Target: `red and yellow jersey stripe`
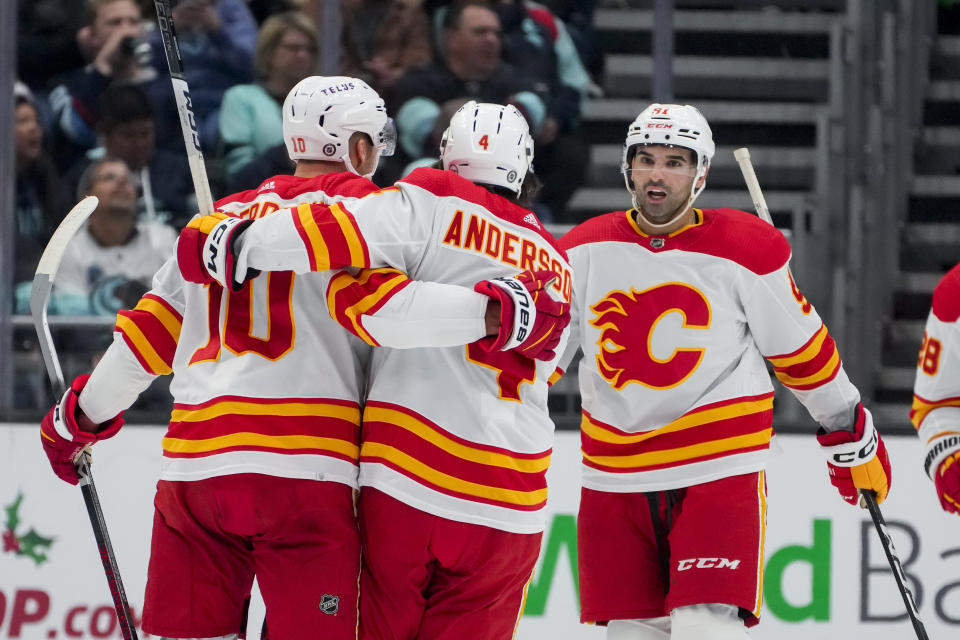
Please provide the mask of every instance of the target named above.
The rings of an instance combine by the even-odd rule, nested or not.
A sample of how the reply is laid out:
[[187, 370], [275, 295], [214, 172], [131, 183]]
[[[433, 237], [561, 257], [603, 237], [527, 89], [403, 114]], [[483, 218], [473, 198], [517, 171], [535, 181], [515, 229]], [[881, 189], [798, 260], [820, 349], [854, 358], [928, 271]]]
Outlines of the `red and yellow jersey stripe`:
[[118, 313], [115, 330], [121, 334], [130, 349], [147, 372], [156, 375], [163, 375], [171, 373], [172, 364], [182, 326], [182, 316], [174, 307], [161, 297], [149, 293], [144, 295], [132, 310], [122, 310]]
[[363, 326], [362, 320], [365, 315], [372, 315], [412, 281], [403, 273], [394, 268], [364, 269], [355, 275], [345, 271], [338, 274], [331, 280], [327, 290], [328, 309], [332, 318], [349, 331], [371, 345], [380, 346], [376, 340]]
[[685, 465], [767, 448], [773, 433], [772, 426], [773, 393], [732, 399], [697, 407], [673, 421], [656, 429], [637, 433], [629, 433], [595, 419], [587, 412], [583, 412], [581, 427], [581, 440], [584, 465], [600, 470], [613, 473], [632, 473]]
[[821, 324], [820, 329], [803, 345], [792, 353], [767, 357], [773, 366], [775, 375], [785, 386], [799, 390], [810, 390], [826, 384], [834, 379], [841, 369], [842, 363], [834, 341], [828, 332], [826, 326]]
[[298, 398], [252, 398], [237, 396], [221, 396], [199, 404], [174, 404], [168, 431], [162, 442], [164, 456], [170, 458], [200, 458], [233, 451], [258, 451], [289, 455], [296, 454], [325, 455], [356, 464], [359, 454], [360, 427], [360, 408], [356, 402], [332, 399]]
[[364, 268], [370, 266], [370, 261], [368, 247], [359, 230], [354, 216], [337, 203], [330, 205], [304, 203], [292, 210], [294, 224], [306, 248], [311, 271], [319, 271], [350, 266]]
[[472, 442], [452, 434], [419, 414], [396, 404], [369, 401], [364, 409], [363, 438], [360, 461], [365, 464], [381, 464], [439, 493], [462, 499], [519, 511], [537, 511], [545, 506], [547, 495], [546, 474], [552, 450], [535, 453], [519, 453], [506, 449]]
[[930, 412], [936, 409], [947, 407], [960, 407], [960, 397], [950, 397], [938, 400], [929, 400], [915, 394], [910, 412], [910, 420], [918, 431], [924, 420]]

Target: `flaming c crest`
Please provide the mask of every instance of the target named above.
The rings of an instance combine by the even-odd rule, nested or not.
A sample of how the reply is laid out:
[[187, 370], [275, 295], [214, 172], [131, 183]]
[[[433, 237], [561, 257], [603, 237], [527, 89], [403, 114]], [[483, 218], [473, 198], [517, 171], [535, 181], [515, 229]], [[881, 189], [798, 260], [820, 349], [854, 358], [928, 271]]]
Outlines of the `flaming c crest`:
[[665, 389], [678, 385], [691, 375], [700, 363], [704, 353], [702, 348], [678, 348], [666, 359], [660, 359], [652, 354], [650, 342], [654, 329], [662, 318], [671, 313], [679, 313], [683, 316], [682, 329], [705, 329], [709, 327], [711, 315], [709, 304], [702, 293], [686, 283], [670, 282], [639, 292], [631, 288], [629, 292], [612, 291], [590, 308], [596, 315], [589, 323], [600, 330], [596, 360], [599, 372], [615, 389], [621, 389], [631, 382], [655, 389]]

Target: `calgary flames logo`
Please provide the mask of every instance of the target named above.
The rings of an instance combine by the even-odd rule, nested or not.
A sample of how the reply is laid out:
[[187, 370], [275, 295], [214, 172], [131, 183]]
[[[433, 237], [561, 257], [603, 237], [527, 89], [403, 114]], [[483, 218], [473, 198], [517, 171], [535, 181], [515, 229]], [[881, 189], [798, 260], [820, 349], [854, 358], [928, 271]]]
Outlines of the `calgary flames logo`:
[[601, 331], [596, 359], [599, 372], [617, 390], [633, 382], [655, 389], [666, 389], [682, 383], [696, 370], [704, 354], [703, 348], [676, 348], [668, 358], [660, 359], [653, 355], [651, 344], [653, 332], [660, 321], [670, 313], [679, 313], [682, 317], [682, 329], [706, 329], [710, 327], [711, 315], [709, 304], [701, 292], [687, 284], [672, 281], [640, 292], [631, 288], [630, 292], [613, 291], [590, 308], [597, 315], [589, 323]]

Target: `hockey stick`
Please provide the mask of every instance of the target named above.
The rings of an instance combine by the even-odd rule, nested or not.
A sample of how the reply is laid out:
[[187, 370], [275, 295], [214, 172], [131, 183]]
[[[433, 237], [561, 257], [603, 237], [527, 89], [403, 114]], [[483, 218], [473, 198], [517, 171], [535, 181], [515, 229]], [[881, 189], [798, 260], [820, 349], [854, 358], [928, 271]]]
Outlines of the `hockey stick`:
[[758, 217], [771, 224], [773, 224], [771, 216], [750, 159], [749, 149], [745, 148], [739, 148], [734, 151], [734, 156], [739, 165], [755, 207]]
[[[55, 398], [58, 402], [66, 390], [62, 371], [49, 328], [47, 317], [47, 309], [53, 285], [64, 253], [69, 243], [98, 205], [98, 198], [89, 196], [79, 202], [64, 218], [53, 234], [39, 261], [31, 288], [30, 309], [38, 336], [43, 357]], [[134, 640], [138, 638], [92, 475], [88, 455], [85, 450], [78, 457], [77, 463], [81, 489], [124, 640]]]
[[214, 211], [213, 200], [206, 172], [196, 121], [193, 112], [188, 86], [184, 77], [182, 60], [180, 54], [169, 0], [155, 0], [159, 27], [175, 96], [180, 123], [187, 153], [188, 163], [199, 209], [203, 213], [210, 213]]
[[907, 585], [901, 562], [898, 557], [884, 519], [876, 501], [875, 492], [868, 490], [861, 490], [860, 494], [869, 512], [881, 541], [882, 546], [898, 587], [918, 640], [928, 640], [928, 636], [924, 626], [919, 616], [919, 612], [911, 591]]
[[[919, 640], [929, 640], [912, 595], [906, 583], [901, 563], [895, 551], [873, 491], [861, 490], [861, 496], [873, 520], [892, 571]], [[734, 155], [739, 165], [759, 217], [772, 225], [772, 220], [750, 159], [748, 148], [739, 148], [734, 151]]]

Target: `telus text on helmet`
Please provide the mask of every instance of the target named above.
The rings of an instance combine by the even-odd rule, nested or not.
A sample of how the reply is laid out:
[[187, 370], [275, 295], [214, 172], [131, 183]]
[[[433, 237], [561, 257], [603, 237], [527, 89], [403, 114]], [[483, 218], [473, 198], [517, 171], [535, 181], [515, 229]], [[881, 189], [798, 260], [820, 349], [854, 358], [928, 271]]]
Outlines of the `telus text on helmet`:
[[350, 90], [355, 89], [355, 83], [351, 82], [346, 83], [341, 83], [332, 85], [322, 89], [320, 89], [320, 92], [325, 95], [329, 95], [341, 92]]

